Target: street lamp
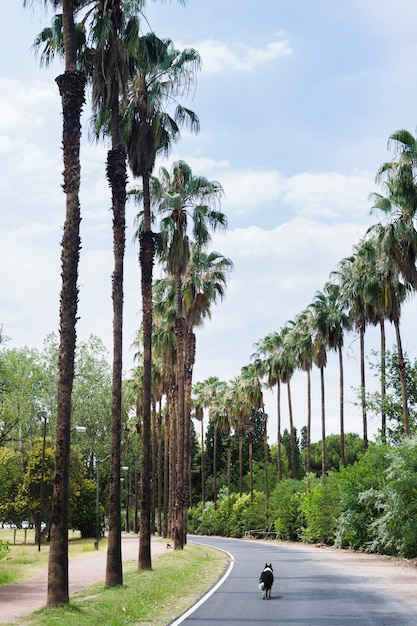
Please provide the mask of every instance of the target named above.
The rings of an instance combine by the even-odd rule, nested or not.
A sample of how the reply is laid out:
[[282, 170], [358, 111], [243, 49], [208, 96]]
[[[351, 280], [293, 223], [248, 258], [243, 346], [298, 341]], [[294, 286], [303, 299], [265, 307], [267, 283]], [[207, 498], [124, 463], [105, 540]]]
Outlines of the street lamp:
[[43, 508], [44, 476], [45, 455], [46, 439], [46, 429], [50, 414], [48, 410], [41, 410], [40, 416], [43, 421], [43, 445], [42, 449], [41, 472], [40, 494], [39, 515], [38, 542], [38, 553], [41, 548], [41, 532]]
[[99, 509], [99, 492], [100, 470], [100, 464], [110, 458], [110, 455], [108, 455], [103, 459], [96, 459], [96, 534], [95, 547], [98, 551], [99, 546], [100, 532]]
[[[129, 518], [128, 520], [129, 514], [129, 480], [127, 480], [126, 483], [125, 487], [126, 491], [125, 512], [125, 528], [126, 532], [129, 532]], [[126, 472], [128, 472], [129, 468], [128, 466], [121, 466], [121, 471]], [[124, 477], [122, 477], [120, 482], [124, 482]]]

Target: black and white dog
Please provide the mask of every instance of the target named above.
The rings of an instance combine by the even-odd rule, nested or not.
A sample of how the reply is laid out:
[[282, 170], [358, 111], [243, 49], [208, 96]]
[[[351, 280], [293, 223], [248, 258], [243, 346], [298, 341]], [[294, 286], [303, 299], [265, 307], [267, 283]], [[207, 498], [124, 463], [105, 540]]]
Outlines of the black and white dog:
[[271, 590], [274, 580], [272, 564], [265, 564], [265, 567], [261, 573], [259, 581], [259, 588], [262, 592], [262, 599], [271, 598]]

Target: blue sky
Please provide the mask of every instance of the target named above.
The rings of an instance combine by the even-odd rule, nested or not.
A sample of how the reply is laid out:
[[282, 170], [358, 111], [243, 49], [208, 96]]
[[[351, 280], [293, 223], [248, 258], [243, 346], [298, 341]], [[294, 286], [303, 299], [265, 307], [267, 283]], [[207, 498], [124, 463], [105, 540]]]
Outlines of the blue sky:
[[[369, 193], [375, 191], [374, 178], [378, 166], [389, 158], [387, 139], [392, 132], [402, 127], [414, 132], [417, 124], [417, 38], [417, 5], [406, 0], [343, 0], [264, 0], [258, 5], [240, 0], [189, 0], [186, 8], [177, 3], [149, 2], [147, 13], [150, 25], [159, 36], [173, 39], [178, 48], [192, 46], [199, 50], [203, 63], [194, 95], [186, 103], [200, 116], [201, 132], [196, 136], [183, 132], [167, 163], [182, 158], [190, 164], [194, 172], [219, 181], [226, 191], [222, 205], [230, 223], [227, 233], [213, 237], [213, 248], [232, 259], [235, 266], [224, 302], [214, 309], [212, 319], [198, 332], [195, 380], [214, 375], [229, 381], [250, 361], [255, 342], [296, 316], [322, 288], [330, 273], [379, 217], [370, 215]], [[11, 347], [40, 347], [48, 332], [57, 331], [60, 282], [60, 245], [65, 206], [62, 191], [61, 116], [59, 94], [54, 80], [61, 68], [40, 69], [30, 49], [35, 35], [51, 20], [41, 7], [23, 10], [20, 0], [3, 0], [3, 13], [9, 17], [0, 26], [3, 49], [0, 64], [0, 195], [1, 199], [0, 262], [3, 269], [0, 296], [0, 322]], [[111, 349], [111, 298], [112, 246], [110, 196], [103, 169], [107, 146], [88, 144], [88, 131], [84, 124], [82, 154], [80, 290], [78, 336], [83, 341], [93, 332]], [[140, 280], [136, 244], [132, 242], [134, 206], [128, 207], [125, 291], [125, 373], [133, 365], [130, 346], [140, 322]], [[354, 334], [346, 336], [346, 430], [361, 432], [361, 422], [352, 387], [359, 387], [358, 344]], [[327, 433], [338, 432], [338, 374], [336, 357], [330, 354], [327, 371]], [[305, 425], [305, 379], [300, 373], [293, 378], [295, 426]], [[411, 300], [404, 313], [403, 329], [405, 349], [414, 357], [416, 350], [412, 321], [416, 303]], [[314, 371], [313, 412], [313, 439], [320, 439], [318, 374]], [[264, 395], [270, 419], [270, 441], [276, 441], [275, 398], [269, 393]], [[367, 334], [367, 348], [377, 347], [377, 334], [372, 328]], [[87, 101], [84, 118], [86, 123], [91, 112]], [[378, 423], [371, 421], [370, 431], [375, 433]], [[283, 420], [286, 427], [286, 406], [283, 402]]]

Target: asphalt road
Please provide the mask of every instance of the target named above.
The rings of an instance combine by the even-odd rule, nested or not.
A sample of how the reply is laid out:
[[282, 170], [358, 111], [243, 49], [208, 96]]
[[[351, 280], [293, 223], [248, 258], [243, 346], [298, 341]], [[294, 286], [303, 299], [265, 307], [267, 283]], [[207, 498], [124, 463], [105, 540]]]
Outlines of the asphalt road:
[[[375, 587], [369, 582], [346, 571], [337, 570], [315, 559], [314, 547], [309, 550], [299, 550], [293, 547], [241, 540], [204, 537], [189, 537], [189, 540], [223, 549], [233, 557], [229, 572], [210, 595], [183, 616], [172, 622], [172, 626], [217, 626], [222, 624], [260, 626], [284, 625], [299, 626], [410, 626], [417, 625], [417, 608]], [[266, 562], [273, 564], [275, 580], [271, 599], [264, 601], [258, 588], [259, 575]]]

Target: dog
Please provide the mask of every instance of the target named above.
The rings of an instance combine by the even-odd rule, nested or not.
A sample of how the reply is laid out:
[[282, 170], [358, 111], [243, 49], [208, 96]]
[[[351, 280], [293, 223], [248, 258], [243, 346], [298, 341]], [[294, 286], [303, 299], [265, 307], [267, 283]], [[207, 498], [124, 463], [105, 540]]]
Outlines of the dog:
[[259, 588], [262, 592], [262, 599], [266, 599], [271, 597], [271, 590], [274, 580], [272, 564], [265, 564], [264, 568], [260, 575], [259, 582]]

